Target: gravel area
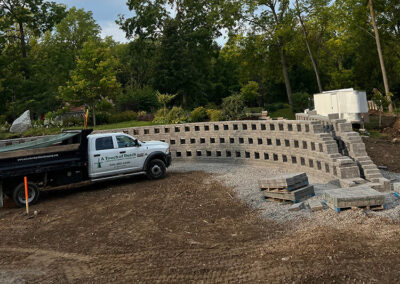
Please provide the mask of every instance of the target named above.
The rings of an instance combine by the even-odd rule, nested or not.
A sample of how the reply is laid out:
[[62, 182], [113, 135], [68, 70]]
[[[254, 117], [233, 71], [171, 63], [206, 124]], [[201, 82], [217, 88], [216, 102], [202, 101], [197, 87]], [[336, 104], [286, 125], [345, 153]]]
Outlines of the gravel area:
[[[282, 203], [265, 200], [258, 186], [258, 180], [265, 178], [293, 172], [289, 169], [269, 166], [260, 166], [237, 164], [205, 163], [175, 162], [169, 171], [183, 172], [194, 171], [201, 171], [212, 174], [215, 179], [221, 182], [225, 185], [233, 188], [237, 196], [255, 210], [259, 211], [260, 216], [267, 219], [271, 219], [280, 223], [288, 223], [296, 227], [306, 225], [307, 221], [311, 222], [316, 225], [328, 222], [333, 224], [346, 223], [346, 219], [351, 222], [358, 218], [361, 220], [367, 216], [372, 216], [391, 219], [398, 220], [400, 216], [400, 199], [398, 199], [391, 193], [386, 193], [386, 200], [387, 210], [374, 212], [374, 211], [352, 210], [344, 211], [339, 214], [328, 208], [322, 211], [312, 212], [308, 209], [293, 212], [289, 211], [291, 203]], [[311, 198], [306, 201], [314, 200], [323, 201], [323, 193], [327, 190], [339, 188], [338, 184], [320, 176], [319, 175], [308, 175], [310, 183], [314, 186], [316, 196]], [[400, 180], [400, 174], [383, 171], [383, 175], [387, 178]]]

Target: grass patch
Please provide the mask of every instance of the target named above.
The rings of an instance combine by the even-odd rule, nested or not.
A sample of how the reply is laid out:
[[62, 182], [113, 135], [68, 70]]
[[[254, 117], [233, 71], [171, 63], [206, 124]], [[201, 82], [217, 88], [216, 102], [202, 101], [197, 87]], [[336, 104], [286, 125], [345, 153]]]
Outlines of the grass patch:
[[286, 119], [293, 120], [295, 119], [295, 115], [291, 110], [290, 108], [282, 108], [284, 109], [280, 109], [270, 114], [270, 115], [271, 118], [275, 118], [282, 117]]

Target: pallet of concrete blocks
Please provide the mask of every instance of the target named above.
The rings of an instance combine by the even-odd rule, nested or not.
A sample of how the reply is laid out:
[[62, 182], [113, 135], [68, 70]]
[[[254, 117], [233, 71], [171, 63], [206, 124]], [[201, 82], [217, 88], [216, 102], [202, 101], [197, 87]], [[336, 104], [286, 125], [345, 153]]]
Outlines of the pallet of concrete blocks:
[[278, 176], [273, 178], [269, 178], [261, 180], [259, 180], [259, 186], [265, 198], [278, 200], [285, 201], [291, 201], [297, 203], [301, 201], [309, 198], [315, 195], [314, 188], [312, 185], [309, 185], [308, 177], [304, 172], [299, 174], [290, 174]]
[[344, 210], [351, 209], [360, 209], [375, 210], [373, 211], [386, 209], [385, 202], [385, 195], [375, 190], [367, 185], [363, 185], [354, 187], [347, 188], [343, 188], [328, 190], [324, 193], [324, 201], [326, 205], [333, 209], [338, 213]]

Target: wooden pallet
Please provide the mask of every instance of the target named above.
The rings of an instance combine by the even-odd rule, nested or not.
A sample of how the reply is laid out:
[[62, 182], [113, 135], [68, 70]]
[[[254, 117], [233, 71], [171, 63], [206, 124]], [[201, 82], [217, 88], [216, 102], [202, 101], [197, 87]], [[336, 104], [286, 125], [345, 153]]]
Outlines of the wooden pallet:
[[375, 211], [385, 210], [386, 208], [386, 204], [381, 205], [367, 206], [356, 206], [341, 208], [339, 208], [331, 204], [328, 204], [325, 200], [324, 203], [326, 205], [337, 212], [338, 213], [342, 212], [340, 211], [352, 210], [356, 210], [361, 209]]
[[282, 186], [276, 185], [278, 186], [273, 186], [267, 187], [269, 186], [264, 186], [261, 188], [260, 189], [261, 191], [280, 192], [278, 191], [287, 192], [294, 191], [294, 190], [305, 187], [309, 185], [309, 183], [308, 181], [304, 181], [288, 186]]
[[313, 186], [305, 186], [307, 187], [297, 189], [293, 191], [280, 191], [276, 192], [270, 191], [263, 191], [263, 193], [264, 197], [269, 198], [275, 198], [273, 199], [292, 201], [292, 202], [297, 203], [301, 201], [309, 198], [313, 196], [315, 196], [315, 194]]
[[279, 203], [297, 203], [300, 201], [295, 201], [283, 199], [268, 197], [264, 197], [265, 200], [271, 201]]

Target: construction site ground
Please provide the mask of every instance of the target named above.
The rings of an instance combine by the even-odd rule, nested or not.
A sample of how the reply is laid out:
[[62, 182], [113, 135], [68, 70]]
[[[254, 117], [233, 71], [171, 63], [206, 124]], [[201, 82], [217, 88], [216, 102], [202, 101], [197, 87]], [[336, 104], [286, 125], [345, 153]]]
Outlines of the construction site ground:
[[400, 173], [400, 139], [390, 139], [386, 137], [378, 138], [374, 138], [370, 137], [368, 138], [363, 138], [364, 143], [365, 143], [368, 154], [377, 166], [382, 166], [386, 167], [390, 171]]
[[0, 209], [0, 283], [106, 283], [209, 282], [216, 283], [239, 282], [246, 283], [263, 282], [308, 282], [312, 283], [331, 282], [370, 282], [398, 283], [400, 279], [400, 226], [396, 218], [388, 218], [360, 210], [337, 214], [332, 210], [314, 212], [316, 223], [312, 219], [291, 219], [286, 222], [262, 217], [258, 209], [254, 209], [237, 196], [237, 192], [223, 184], [211, 174], [197, 171], [183, 172], [172, 170], [164, 180], [152, 181], [140, 177], [67, 191], [56, 191], [43, 194], [40, 203], [30, 209], [38, 214], [26, 217], [23, 209], [17, 208], [8, 200], [5, 208]]

